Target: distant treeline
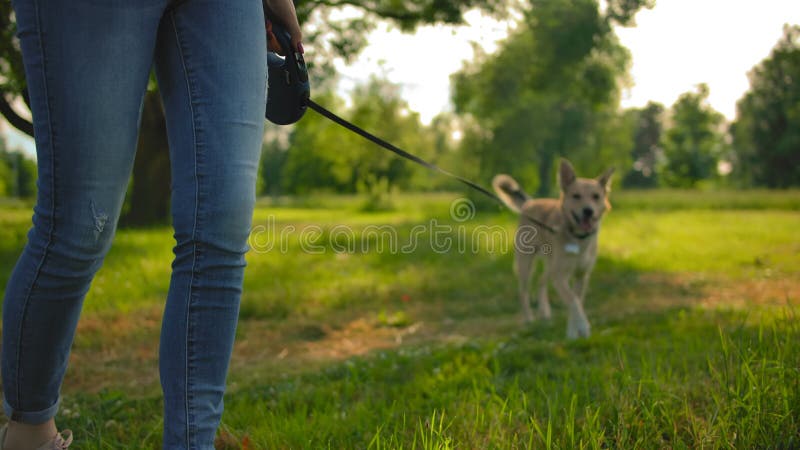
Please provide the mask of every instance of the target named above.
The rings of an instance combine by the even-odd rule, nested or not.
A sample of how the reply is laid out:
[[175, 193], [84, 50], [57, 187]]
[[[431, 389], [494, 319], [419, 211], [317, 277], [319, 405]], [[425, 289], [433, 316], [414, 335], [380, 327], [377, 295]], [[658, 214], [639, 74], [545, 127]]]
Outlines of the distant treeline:
[[[331, 60], [353, 58], [365, 44], [365, 36], [383, 19], [409, 30], [422, 23], [459, 23], [464, 12], [476, 7], [496, 16], [514, 5], [500, 0], [426, 0], [427, 8], [408, 8], [405, 2], [351, 2], [365, 14], [336, 21], [328, 16], [314, 17], [313, 10], [330, 11], [336, 7], [310, 0], [297, 2], [302, 17], [323, 31], [309, 35], [315, 51], [311, 69], [316, 100], [383, 138], [453, 172], [486, 184], [497, 172], [511, 173], [535, 195], [551, 195], [556, 187], [555, 170], [559, 156], [570, 158], [581, 175], [595, 175], [611, 165], [617, 168], [615, 187], [649, 188], [664, 187], [693, 188], [706, 186], [786, 188], [800, 185], [800, 26], [788, 26], [770, 54], [750, 71], [750, 88], [738, 102], [735, 122], [730, 123], [706, 101], [713, 86], [701, 84], [668, 106], [652, 102], [642, 108], [622, 110], [619, 104], [623, 88], [629, 81], [630, 54], [614, 33], [615, 26], [630, 26], [637, 11], [653, 5], [653, 0], [609, 0], [601, 11], [596, 0], [528, 0], [520, 10], [519, 23], [493, 54], [480, 53], [452, 77], [452, 112], [444, 113], [425, 126], [402, 97], [400, 87], [376, 76], [354, 90], [349, 100], [335, 96], [336, 75]], [[267, 126], [258, 187], [260, 195], [305, 194], [311, 192], [367, 193], [378, 202], [395, 190], [429, 191], [459, 189], [457, 184], [403, 160], [310, 112], [294, 127]], [[135, 225], [168, 221], [169, 174], [163, 116], [154, 82], [146, 98], [132, 189], [134, 200], [123, 210]], [[24, 99], [24, 81], [18, 49], [12, 38], [15, 28], [9, 5], [0, 6], [0, 73], [4, 98]], [[0, 196], [33, 196], [35, 164], [2, 146], [0, 156]], [[152, 199], [163, 199], [164, 204], [154, 208]]]
[[[707, 103], [710, 87], [704, 84], [684, 94], [669, 108], [655, 102], [638, 109], [619, 109], [620, 80], [627, 73], [628, 53], [610, 32], [597, 24], [589, 9], [585, 14], [590, 18], [562, 23], [555, 19], [569, 16], [546, 2], [553, 16], [551, 21], [531, 21], [508, 39], [496, 54], [485, 56], [453, 76], [455, 112], [440, 115], [425, 127], [402, 99], [398, 87], [376, 77], [356, 90], [347, 109], [343, 100], [330, 95], [318, 97], [351, 120], [406, 149], [448, 169], [486, 184], [496, 172], [512, 173], [541, 195], [552, 194], [557, 157], [570, 157], [582, 174], [599, 174], [606, 166], [615, 166], [620, 174], [616, 186], [639, 188], [673, 187], [690, 188], [705, 186], [786, 188], [800, 185], [800, 26], [784, 27], [784, 35], [770, 54], [750, 72], [751, 88], [737, 103], [737, 119], [731, 124]], [[262, 161], [262, 194], [301, 194], [312, 191], [383, 193], [394, 189], [429, 190], [458, 188], [454, 181], [432, 175], [426, 170], [408, 163], [311, 112], [293, 129], [267, 135]], [[545, 27], [577, 27], [558, 33]], [[566, 2], [571, 9], [582, 2]], [[565, 47], [575, 51], [550, 51]]]
[[0, 197], [7, 197], [30, 198], [34, 197], [36, 192], [36, 164], [34, 160], [24, 155], [21, 151], [17, 150], [12, 151], [7, 148], [6, 141], [0, 135]]

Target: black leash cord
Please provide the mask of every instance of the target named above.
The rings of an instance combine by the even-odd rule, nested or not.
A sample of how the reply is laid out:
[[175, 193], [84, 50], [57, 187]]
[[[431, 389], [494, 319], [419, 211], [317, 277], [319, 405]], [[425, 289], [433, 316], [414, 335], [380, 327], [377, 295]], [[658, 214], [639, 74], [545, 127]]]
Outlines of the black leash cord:
[[[397, 147], [386, 141], [349, 122], [315, 102], [309, 98], [306, 103], [308, 107], [323, 116], [345, 128], [386, 149], [406, 159], [410, 160], [431, 170], [455, 179], [468, 186], [482, 193], [496, 202], [504, 206], [502, 200], [493, 193], [481, 186], [469, 180], [443, 169]], [[531, 217], [525, 216], [529, 220], [551, 232], [556, 233], [555, 229]]]

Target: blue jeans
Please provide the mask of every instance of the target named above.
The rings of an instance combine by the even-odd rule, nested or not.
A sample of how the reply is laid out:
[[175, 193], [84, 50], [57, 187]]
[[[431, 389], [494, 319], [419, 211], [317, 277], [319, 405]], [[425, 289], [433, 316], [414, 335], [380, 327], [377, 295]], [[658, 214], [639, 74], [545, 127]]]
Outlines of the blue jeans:
[[176, 246], [160, 341], [160, 374], [164, 397], [164, 449], [211, 449], [222, 412], [225, 380], [233, 344], [255, 196], [255, 182], [264, 126], [266, 75], [266, 45], [261, 0], [14, 0], [34, 123], [38, 162], [38, 196], [28, 241], [7, 285], [3, 306], [2, 367], [5, 412], [10, 419], [35, 425], [56, 416], [61, 386], [83, 299], [111, 244], [132, 168], [143, 99], [152, 65], [155, 69], [167, 119], [171, 163], [172, 216]]

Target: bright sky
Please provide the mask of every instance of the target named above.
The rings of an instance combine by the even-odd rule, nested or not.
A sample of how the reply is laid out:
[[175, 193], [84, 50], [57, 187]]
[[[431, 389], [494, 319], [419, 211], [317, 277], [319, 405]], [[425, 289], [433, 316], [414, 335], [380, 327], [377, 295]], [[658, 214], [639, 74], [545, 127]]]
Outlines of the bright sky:
[[643, 106], [650, 98], [670, 107], [680, 94], [693, 89], [695, 85], [706, 82], [710, 89], [709, 103], [729, 119], [735, 119], [735, 104], [749, 88], [748, 72], [767, 56], [782, 36], [784, 24], [800, 24], [800, 0], [657, 0], [654, 9], [641, 11], [636, 17], [637, 27], [617, 30], [622, 43], [631, 50], [633, 61], [632, 74], [635, 84], [623, 101], [623, 106]]
[[[730, 119], [735, 118], [735, 103], [749, 87], [747, 72], [768, 55], [781, 36], [784, 23], [800, 24], [800, 0], [657, 0], [654, 10], [641, 10], [636, 17], [636, 28], [619, 28], [617, 32], [623, 44], [632, 51], [632, 75], [635, 85], [623, 95], [623, 107], [641, 107], [651, 100], [658, 101], [668, 107], [683, 93], [694, 89], [695, 85], [704, 82], [710, 86], [710, 104]], [[372, 34], [369, 46], [353, 66], [339, 68], [343, 78], [341, 89], [346, 91], [372, 73], [383, 74], [393, 82], [401, 84], [411, 109], [418, 111], [425, 123], [440, 112], [449, 109], [450, 84], [449, 75], [459, 70], [463, 62], [473, 57], [471, 41], [477, 41], [489, 51], [496, 49], [496, 42], [506, 35], [506, 24], [494, 22], [473, 12], [467, 15], [468, 26], [452, 27], [423, 27], [413, 36], [383, 26]]]
[[[782, 27], [784, 23], [800, 24], [800, 0], [657, 0], [655, 9], [638, 12], [636, 27], [616, 30], [623, 44], [631, 50], [633, 59], [632, 76], [635, 84], [623, 97], [623, 107], [642, 106], [651, 100], [670, 106], [681, 93], [694, 89], [695, 84], [705, 82], [710, 86], [710, 104], [730, 119], [735, 118], [735, 103], [749, 87], [747, 71], [767, 56], [782, 34]], [[366, 80], [370, 74], [382, 75], [401, 85], [403, 94], [412, 109], [419, 112], [423, 121], [427, 123], [438, 113], [450, 109], [450, 74], [459, 70], [463, 62], [473, 57], [472, 42], [477, 42], [491, 53], [506, 34], [508, 25], [485, 18], [475, 11], [466, 15], [467, 25], [456, 27], [422, 27], [412, 36], [384, 26], [379, 27], [370, 38], [370, 44], [355, 63], [348, 67], [338, 66], [342, 79], [340, 89], [345, 93], [357, 83]], [[0, 120], [0, 130], [7, 133], [12, 147], [19, 146], [32, 151], [31, 141], [7, 130], [11, 128]]]

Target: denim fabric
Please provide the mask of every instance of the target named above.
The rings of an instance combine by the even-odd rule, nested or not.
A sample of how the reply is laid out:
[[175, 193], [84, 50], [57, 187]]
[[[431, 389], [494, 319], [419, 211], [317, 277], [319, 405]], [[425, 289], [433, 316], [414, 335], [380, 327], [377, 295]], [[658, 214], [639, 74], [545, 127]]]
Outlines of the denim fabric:
[[133, 163], [142, 104], [151, 68], [154, 64], [166, 114], [172, 169], [172, 216], [175, 240], [173, 270], [164, 314], [159, 355], [164, 402], [164, 449], [211, 449], [223, 408], [225, 380], [233, 344], [255, 194], [255, 180], [263, 133], [266, 80], [266, 47], [261, 0], [14, 0], [34, 122], [38, 160], [38, 196], [28, 241], [7, 285], [3, 306], [2, 367], [5, 412], [11, 419], [28, 423], [41, 423], [56, 415], [61, 387], [83, 299], [111, 244]]

